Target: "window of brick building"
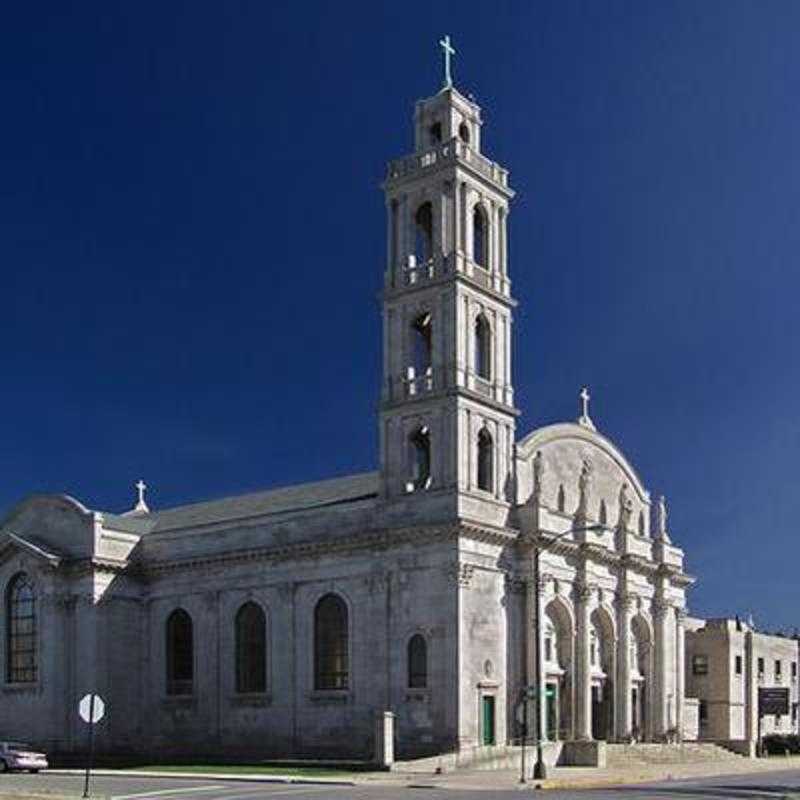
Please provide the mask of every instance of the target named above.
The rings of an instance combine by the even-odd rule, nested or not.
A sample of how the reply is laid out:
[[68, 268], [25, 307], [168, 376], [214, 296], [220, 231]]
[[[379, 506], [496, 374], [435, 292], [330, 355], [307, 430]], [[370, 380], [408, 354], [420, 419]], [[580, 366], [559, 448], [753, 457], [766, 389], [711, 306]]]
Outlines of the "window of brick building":
[[708, 656], [699, 654], [693, 656], [692, 663], [692, 670], [694, 675], [708, 675]]

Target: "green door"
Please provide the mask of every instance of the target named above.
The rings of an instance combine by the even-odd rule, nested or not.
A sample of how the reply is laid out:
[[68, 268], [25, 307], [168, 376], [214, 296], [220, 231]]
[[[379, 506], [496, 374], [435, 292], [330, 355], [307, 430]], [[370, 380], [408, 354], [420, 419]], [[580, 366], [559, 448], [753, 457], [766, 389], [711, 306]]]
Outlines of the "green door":
[[495, 745], [495, 698], [492, 696], [484, 696], [482, 699], [482, 745]]

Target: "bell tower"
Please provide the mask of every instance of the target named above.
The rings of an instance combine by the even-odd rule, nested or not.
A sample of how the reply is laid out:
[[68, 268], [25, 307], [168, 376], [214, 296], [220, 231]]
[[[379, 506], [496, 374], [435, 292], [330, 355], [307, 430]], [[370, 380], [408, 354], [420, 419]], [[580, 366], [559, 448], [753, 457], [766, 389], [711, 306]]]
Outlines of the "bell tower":
[[435, 95], [417, 102], [414, 117], [414, 153], [389, 163], [384, 188], [387, 212], [387, 260], [383, 296], [383, 374], [380, 418], [381, 484], [382, 498], [402, 516], [419, 513], [433, 519], [466, 518], [503, 525], [513, 495], [515, 418], [511, 365], [512, 300], [508, 272], [507, 224], [508, 206], [512, 196], [507, 171], [481, 153], [482, 109], [453, 88], [449, 73], [450, 40], [445, 38], [446, 68], [444, 87]]

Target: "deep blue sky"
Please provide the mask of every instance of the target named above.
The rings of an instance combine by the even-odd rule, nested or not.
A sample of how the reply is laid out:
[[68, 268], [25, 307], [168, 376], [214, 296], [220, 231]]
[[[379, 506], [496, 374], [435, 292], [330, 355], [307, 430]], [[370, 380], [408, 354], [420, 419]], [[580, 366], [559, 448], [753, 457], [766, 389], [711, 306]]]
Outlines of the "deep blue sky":
[[388, 159], [410, 152], [412, 103], [441, 84], [437, 38], [449, 31], [458, 50], [455, 83], [483, 105], [485, 151], [509, 168], [517, 195], [510, 221], [511, 272], [520, 307], [516, 316], [515, 371], [521, 435], [534, 426], [575, 416], [580, 385], [592, 387], [594, 421], [633, 459], [649, 488], [670, 498], [673, 536], [686, 548], [688, 569], [701, 578], [690, 599], [697, 614], [748, 613], [767, 629], [798, 624], [800, 549], [798, 302], [800, 237], [800, 2], [715, 1], [533, 2], [81, 2], [57, 1], [8, 5], [0, 29], [0, 274], [2, 355], [0, 507], [34, 491], [68, 491], [94, 507], [121, 511], [132, 504], [134, 479], [146, 478], [153, 507], [375, 468], [380, 345], [378, 291], [384, 266], [384, 204], [378, 186]]

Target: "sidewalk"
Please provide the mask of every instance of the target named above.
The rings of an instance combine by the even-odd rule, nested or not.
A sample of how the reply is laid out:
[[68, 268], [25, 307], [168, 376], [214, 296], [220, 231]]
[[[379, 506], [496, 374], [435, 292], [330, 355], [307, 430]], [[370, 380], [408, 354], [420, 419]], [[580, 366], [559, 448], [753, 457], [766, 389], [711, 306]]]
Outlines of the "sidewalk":
[[[544, 781], [530, 781], [521, 785], [519, 770], [459, 770], [438, 775], [427, 773], [393, 773], [389, 772], [343, 773], [341, 777], [314, 777], [288, 774], [193, 772], [122, 770], [101, 769], [92, 771], [94, 775], [147, 778], [173, 778], [185, 780], [215, 780], [294, 784], [341, 785], [382, 785], [402, 787], [492, 791], [499, 789], [577, 789], [694, 778], [788, 770], [800, 770], [800, 756], [792, 757], [775, 757], [763, 760], [747, 759], [699, 764], [639, 766], [609, 769], [570, 767], [558, 767], [551, 770], [550, 777]], [[82, 774], [82, 770], [49, 770], [57, 774]]]
[[[408, 774], [403, 775], [404, 780], [400, 785], [423, 787], [466, 790], [529, 789], [560, 789], [599, 788], [609, 786], [741, 774], [788, 770], [800, 770], [800, 756], [792, 757], [780, 757], [762, 760], [746, 759], [699, 764], [638, 766], [608, 769], [573, 767], [558, 767], [550, 771], [550, 777], [544, 781], [529, 780], [526, 784], [521, 784], [519, 770], [480, 771], [460, 770], [440, 775], [429, 776]], [[370, 775], [362, 778], [358, 783], [397, 783], [388, 776], [374, 778]]]

